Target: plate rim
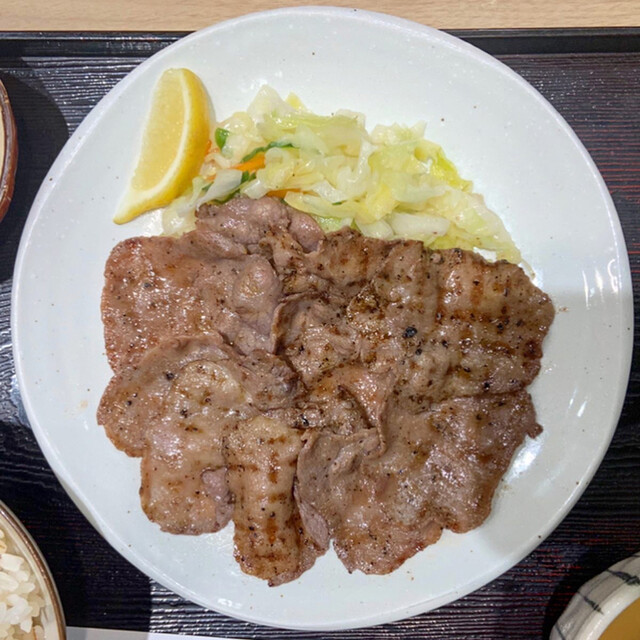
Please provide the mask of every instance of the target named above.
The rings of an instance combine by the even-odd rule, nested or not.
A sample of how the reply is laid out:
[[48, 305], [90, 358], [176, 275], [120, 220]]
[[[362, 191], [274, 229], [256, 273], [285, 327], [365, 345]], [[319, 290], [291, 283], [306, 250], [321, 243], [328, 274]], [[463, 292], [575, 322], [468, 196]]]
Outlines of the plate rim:
[[518, 74], [496, 58], [459, 38], [429, 26], [387, 14], [367, 10], [322, 6], [304, 6], [255, 12], [216, 23], [187, 35], [149, 57], [118, 82], [91, 110], [66, 143], [48, 172], [32, 204], [21, 238], [15, 263], [11, 305], [12, 348], [18, 385], [24, 406], [35, 436], [49, 464], [71, 499], [104, 539], [126, 559], [144, 573], [177, 594], [206, 608], [256, 624], [300, 630], [323, 631], [362, 628], [395, 621], [437, 608], [465, 596], [498, 577], [526, 557], [552, 533], [575, 505], [592, 480], [610, 445], [623, 407], [632, 361], [633, 335], [633, 299], [631, 294], [627, 303], [620, 295], [621, 325], [629, 324], [630, 332], [620, 331], [619, 341], [621, 357], [618, 362], [618, 379], [628, 381], [617, 386], [614, 404], [618, 409], [611, 415], [608, 437], [592, 460], [580, 484], [567, 498], [563, 506], [545, 526], [541, 536], [532, 538], [518, 550], [505, 557], [490, 570], [458, 589], [433, 599], [405, 607], [401, 606], [377, 614], [322, 625], [284, 624], [277, 621], [269, 622], [244, 610], [240, 613], [222, 608], [214, 608], [200, 597], [161, 572], [114, 539], [109, 526], [89, 504], [80, 488], [67, 475], [64, 467], [42, 430], [25, 388], [25, 378], [19, 348], [21, 331], [19, 324], [18, 301], [20, 297], [20, 282], [31, 236], [47, 200], [54, 189], [58, 178], [80, 150], [102, 117], [126, 88], [145, 72], [146, 68], [175, 49], [208, 37], [219, 30], [266, 19], [303, 15], [320, 17], [357, 19], [387, 28], [398, 28], [462, 52], [514, 81], [542, 106], [569, 138], [589, 169], [607, 211], [607, 217], [612, 233], [621, 281], [619, 290], [632, 293], [632, 284], [629, 261], [621, 224], [611, 195], [591, 156], [573, 129], [544, 96]]

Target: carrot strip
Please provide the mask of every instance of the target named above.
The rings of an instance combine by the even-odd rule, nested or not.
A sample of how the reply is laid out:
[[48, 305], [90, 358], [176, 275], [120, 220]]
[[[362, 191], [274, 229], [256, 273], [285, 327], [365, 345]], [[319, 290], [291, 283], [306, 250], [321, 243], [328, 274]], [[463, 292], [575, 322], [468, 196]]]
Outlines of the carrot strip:
[[296, 188], [292, 188], [288, 189], [281, 189], [268, 191], [266, 195], [271, 197], [280, 198], [284, 198], [288, 192], [295, 192], [299, 193], [303, 190]]
[[252, 173], [259, 169], [263, 168], [265, 165], [265, 154], [266, 153], [262, 152], [257, 154], [252, 158], [248, 161], [237, 164], [232, 168], [242, 171], [247, 171], [250, 173]]

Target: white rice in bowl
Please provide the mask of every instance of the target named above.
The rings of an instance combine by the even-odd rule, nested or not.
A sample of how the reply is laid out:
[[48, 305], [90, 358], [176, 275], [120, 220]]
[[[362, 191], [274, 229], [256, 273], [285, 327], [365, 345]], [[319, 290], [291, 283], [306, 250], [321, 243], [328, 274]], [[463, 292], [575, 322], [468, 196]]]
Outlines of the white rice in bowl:
[[25, 558], [21, 556], [18, 549], [14, 547], [2, 528], [0, 528], [0, 640], [44, 640], [44, 632], [40, 622], [40, 615], [45, 603], [35, 575]]

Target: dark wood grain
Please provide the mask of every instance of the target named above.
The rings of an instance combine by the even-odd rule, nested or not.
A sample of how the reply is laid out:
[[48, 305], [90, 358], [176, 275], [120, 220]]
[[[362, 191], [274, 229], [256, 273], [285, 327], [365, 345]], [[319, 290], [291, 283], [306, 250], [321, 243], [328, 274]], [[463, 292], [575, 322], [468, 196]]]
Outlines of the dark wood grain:
[[[145, 58], [178, 36], [167, 34], [93, 37], [83, 40], [78, 34], [38, 37], [22, 34], [0, 35], [0, 76], [11, 97], [20, 134], [20, 156], [15, 198], [0, 231], [0, 495], [27, 525], [49, 560], [60, 589], [70, 625], [159, 630], [249, 638], [454, 638], [495, 639], [544, 638], [580, 584], [610, 565], [640, 549], [640, 323], [636, 317], [633, 365], [625, 404], [612, 444], [592, 483], [569, 515], [539, 547], [513, 569], [478, 591], [436, 611], [406, 621], [365, 630], [319, 634], [275, 630], [233, 620], [190, 603], [149, 580], [109, 547], [70, 501], [46, 463], [31, 432], [19, 399], [12, 358], [9, 313], [12, 271], [21, 231], [38, 187], [63, 144], [93, 106], [118, 81]], [[637, 30], [615, 33], [565, 34], [569, 42], [538, 32], [466, 35], [491, 50], [547, 97], [572, 126], [597, 163], [616, 203], [628, 246], [636, 309], [640, 309], [640, 54]]]

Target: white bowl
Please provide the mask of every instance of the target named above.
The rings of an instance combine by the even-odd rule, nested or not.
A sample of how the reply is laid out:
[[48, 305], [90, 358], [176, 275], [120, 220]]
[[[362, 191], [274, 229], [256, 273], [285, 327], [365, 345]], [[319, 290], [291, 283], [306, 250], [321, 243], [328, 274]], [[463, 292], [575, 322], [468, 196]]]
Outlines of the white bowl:
[[640, 552], [614, 565], [588, 582], [580, 588], [552, 630], [550, 640], [597, 640], [615, 619], [634, 602], [640, 598]]

